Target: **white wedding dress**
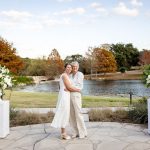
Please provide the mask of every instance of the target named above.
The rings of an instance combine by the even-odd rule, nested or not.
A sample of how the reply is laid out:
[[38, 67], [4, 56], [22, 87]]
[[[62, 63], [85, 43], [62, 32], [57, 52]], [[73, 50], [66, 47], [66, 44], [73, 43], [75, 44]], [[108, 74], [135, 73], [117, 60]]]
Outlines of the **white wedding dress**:
[[[62, 77], [63, 73], [60, 77], [60, 81], [59, 82], [60, 88], [58, 96], [58, 99], [56, 107], [56, 112], [53, 120], [51, 126], [57, 128], [64, 128], [69, 124], [70, 110], [70, 92], [68, 91], [63, 90], [66, 88], [63, 81]], [[68, 76], [68, 80], [70, 81], [69, 78]]]

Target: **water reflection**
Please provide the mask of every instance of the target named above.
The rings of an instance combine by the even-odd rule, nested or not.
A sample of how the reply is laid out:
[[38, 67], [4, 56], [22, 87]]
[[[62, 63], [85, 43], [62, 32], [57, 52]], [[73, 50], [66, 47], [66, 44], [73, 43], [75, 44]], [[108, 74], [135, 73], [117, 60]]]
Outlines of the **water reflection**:
[[[84, 80], [84, 86], [83, 95], [97, 95], [114, 94], [112, 95], [121, 94], [127, 94], [131, 91], [130, 90], [132, 91], [134, 95], [141, 96], [150, 96], [150, 88], [146, 88], [140, 80], [110, 80], [98, 81]], [[32, 85], [23, 87], [17, 90], [20, 90], [18, 91], [36, 92], [58, 92], [59, 90], [59, 83], [56, 81], [50, 81], [48, 82], [44, 82], [37, 85]]]

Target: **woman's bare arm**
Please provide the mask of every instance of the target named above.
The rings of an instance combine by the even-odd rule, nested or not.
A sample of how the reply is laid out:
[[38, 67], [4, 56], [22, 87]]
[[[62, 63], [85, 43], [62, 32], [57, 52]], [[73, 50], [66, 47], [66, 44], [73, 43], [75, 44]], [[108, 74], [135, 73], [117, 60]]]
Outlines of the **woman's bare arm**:
[[68, 79], [67, 75], [64, 74], [62, 77], [64, 83], [68, 91], [69, 90], [71, 92], [80, 92], [80, 89], [78, 89], [72, 86], [69, 80]]

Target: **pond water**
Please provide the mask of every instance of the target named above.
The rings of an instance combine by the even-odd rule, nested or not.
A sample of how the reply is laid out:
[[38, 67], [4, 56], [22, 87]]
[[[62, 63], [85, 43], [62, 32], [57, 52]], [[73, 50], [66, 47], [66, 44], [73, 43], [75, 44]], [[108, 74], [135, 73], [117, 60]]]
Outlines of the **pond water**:
[[[140, 81], [142, 80], [108, 80], [102, 81], [84, 80], [84, 84], [83, 95], [110, 95], [125, 94], [129, 94], [130, 91], [132, 91], [134, 95], [139, 96], [150, 96], [150, 88], [146, 88], [142, 82]], [[16, 89], [16, 90], [28, 92], [58, 92], [59, 90], [59, 85], [58, 81], [49, 81], [47, 82], [43, 82], [39, 84], [35, 85], [30, 85], [26, 86]]]

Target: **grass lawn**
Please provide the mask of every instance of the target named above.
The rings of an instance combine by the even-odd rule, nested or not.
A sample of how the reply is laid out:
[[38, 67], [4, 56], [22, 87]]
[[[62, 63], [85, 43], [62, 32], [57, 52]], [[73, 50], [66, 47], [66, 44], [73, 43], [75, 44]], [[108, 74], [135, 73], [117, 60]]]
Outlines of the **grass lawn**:
[[[10, 101], [10, 103], [12, 107], [21, 108], [35, 108], [33, 107], [40, 108], [51, 108], [56, 107], [56, 105], [58, 93], [37, 92], [31, 93], [33, 92], [26, 92], [12, 91], [11, 93], [8, 89], [8, 91], [6, 91], [5, 99], [11, 100]], [[109, 96], [83, 96], [83, 107], [113, 107], [111, 106], [117, 107], [128, 106], [129, 104], [129, 98], [125, 97]], [[137, 101], [139, 99], [133, 99], [133, 102]]]

